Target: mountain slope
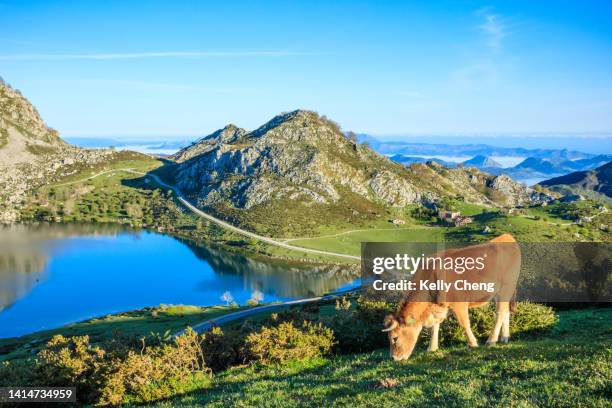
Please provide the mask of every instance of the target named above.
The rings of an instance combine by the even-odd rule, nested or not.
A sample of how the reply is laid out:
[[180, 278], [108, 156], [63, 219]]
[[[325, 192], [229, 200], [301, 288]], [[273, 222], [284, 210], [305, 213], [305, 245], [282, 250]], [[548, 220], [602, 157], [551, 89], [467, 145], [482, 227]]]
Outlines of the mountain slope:
[[612, 161], [595, 169], [588, 171], [580, 171], [571, 173], [563, 176], [550, 179], [539, 183], [540, 185], [548, 187], [556, 191], [570, 193], [580, 193], [583, 191], [591, 191], [603, 194], [612, 198]]
[[115, 153], [109, 150], [88, 150], [77, 148], [68, 144], [61, 139], [58, 132], [46, 126], [36, 109], [27, 99], [0, 79], [0, 222], [8, 223], [17, 220], [20, 208], [23, 204], [28, 191], [43, 184], [76, 171], [77, 169], [94, 165], [112, 157]]
[[8, 165], [28, 162], [41, 152], [54, 152], [68, 145], [60, 138], [58, 132], [46, 126], [37, 111], [19, 92], [0, 81], [0, 165]]
[[313, 227], [340, 222], [351, 224], [388, 215], [391, 207], [404, 207], [411, 204], [428, 204], [446, 197], [462, 197], [469, 202], [487, 205], [513, 205], [547, 198], [507, 178], [489, 176], [474, 169], [449, 169], [435, 163], [414, 164], [407, 168], [346, 137], [337, 124], [313, 112], [300, 110], [281, 114], [251, 133], [237, 128], [219, 130], [173, 156], [178, 163], [169, 171], [171, 180], [197, 204], [248, 228], [275, 234], [291, 233], [309, 225]]

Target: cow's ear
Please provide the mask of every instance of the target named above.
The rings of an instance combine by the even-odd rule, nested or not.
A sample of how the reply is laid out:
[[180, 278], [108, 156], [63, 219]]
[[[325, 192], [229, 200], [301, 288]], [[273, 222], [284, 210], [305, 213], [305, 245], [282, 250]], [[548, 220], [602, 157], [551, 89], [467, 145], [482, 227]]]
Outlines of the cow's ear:
[[388, 315], [385, 317], [384, 324], [385, 328], [381, 331], [385, 332], [388, 332], [394, 330], [399, 324], [398, 320], [392, 315]]

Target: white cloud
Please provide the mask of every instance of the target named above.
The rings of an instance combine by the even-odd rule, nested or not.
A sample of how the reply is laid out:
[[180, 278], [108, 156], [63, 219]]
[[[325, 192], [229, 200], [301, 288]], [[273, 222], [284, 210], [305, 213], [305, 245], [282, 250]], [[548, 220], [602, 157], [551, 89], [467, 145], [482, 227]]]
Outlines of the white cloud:
[[147, 52], [125, 53], [101, 53], [79, 54], [26, 54], [0, 55], [0, 60], [9, 61], [43, 61], [76, 60], [114, 60], [135, 59], [158, 58], [220, 58], [243, 57], [281, 57], [294, 56], [315, 55], [315, 53], [284, 51], [247, 51], [217, 52], [195, 51], [193, 52]]

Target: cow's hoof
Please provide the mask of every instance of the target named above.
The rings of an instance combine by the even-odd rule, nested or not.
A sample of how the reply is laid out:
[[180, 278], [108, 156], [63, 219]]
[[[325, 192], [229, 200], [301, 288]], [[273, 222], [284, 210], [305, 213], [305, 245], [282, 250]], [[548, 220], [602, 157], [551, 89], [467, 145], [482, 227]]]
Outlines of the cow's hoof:
[[508, 344], [509, 340], [509, 337], [503, 336], [500, 338], [500, 342], [503, 344]]
[[496, 342], [488, 341], [486, 343], [487, 348], [488, 347], [492, 347], [496, 345]]
[[428, 348], [427, 352], [431, 352], [430, 353], [438, 351], [438, 348], [432, 349], [434, 348]]

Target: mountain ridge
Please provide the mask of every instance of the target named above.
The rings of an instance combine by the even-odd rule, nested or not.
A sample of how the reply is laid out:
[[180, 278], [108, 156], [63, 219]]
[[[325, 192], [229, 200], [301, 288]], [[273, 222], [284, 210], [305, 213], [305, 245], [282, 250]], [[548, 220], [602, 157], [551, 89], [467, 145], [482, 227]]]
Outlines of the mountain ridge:
[[553, 178], [539, 183], [541, 185], [549, 188], [554, 191], [579, 194], [583, 191], [591, 191], [605, 195], [612, 199], [612, 161], [611, 161], [593, 170], [585, 171], [578, 171], [562, 176]]
[[[337, 123], [312, 111], [296, 110], [279, 114], [255, 130], [224, 140], [218, 131], [203, 138], [173, 157], [177, 162], [169, 172], [174, 184], [197, 205], [243, 222], [257, 215], [275, 225], [284, 225], [297, 216], [304, 216], [305, 223], [310, 223], [314, 216], [325, 219], [334, 217], [349, 220], [354, 218], [379, 216], [393, 207], [405, 207], [411, 204], [431, 204], [445, 197], [463, 197], [466, 201], [491, 206], [514, 205], [544, 201], [548, 198], [504, 176], [489, 176], [475, 169], [450, 169], [435, 163], [417, 164], [405, 167], [346, 136]], [[256, 220], [250, 220], [251, 226], [257, 230]]]

